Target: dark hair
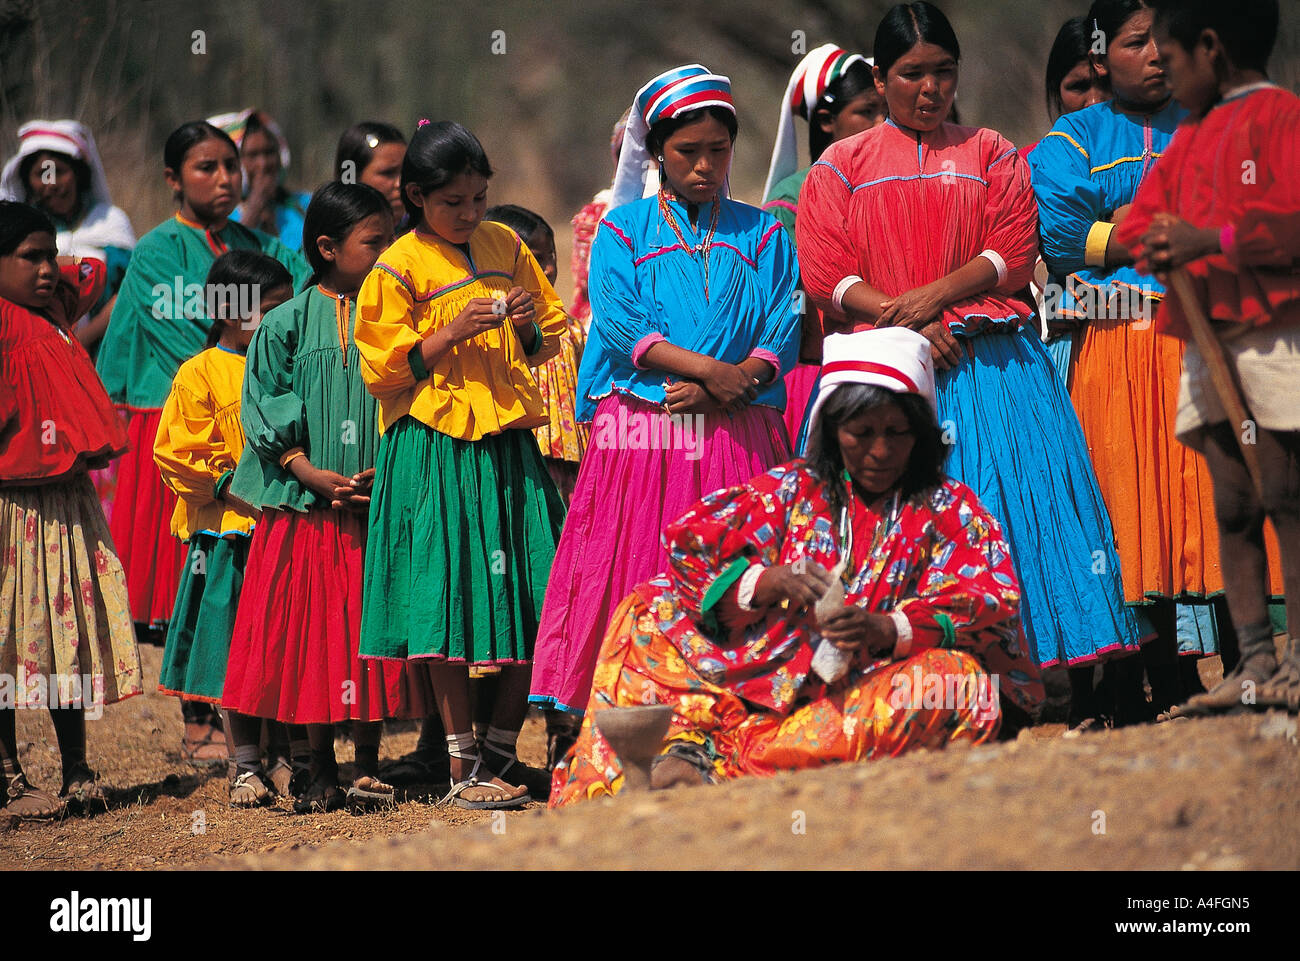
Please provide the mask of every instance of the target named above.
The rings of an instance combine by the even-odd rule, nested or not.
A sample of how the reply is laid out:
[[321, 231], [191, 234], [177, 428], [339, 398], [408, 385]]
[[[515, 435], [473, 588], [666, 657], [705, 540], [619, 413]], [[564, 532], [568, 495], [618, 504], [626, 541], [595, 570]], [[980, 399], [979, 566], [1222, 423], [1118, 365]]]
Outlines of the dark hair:
[[1045, 79], [1045, 93], [1049, 114], [1053, 119], [1065, 112], [1060, 87], [1066, 76], [1080, 61], [1088, 61], [1092, 42], [1091, 21], [1078, 15], [1064, 22], [1057, 34], [1048, 57]]
[[1275, 43], [1279, 24], [1279, 5], [1277, 0], [1235, 0], [1231, 4], [1218, 0], [1150, 0], [1158, 21], [1163, 23], [1170, 36], [1186, 50], [1191, 51], [1202, 31], [1210, 28], [1217, 34], [1233, 66], [1237, 68], [1266, 72], [1267, 64]]
[[724, 107], [713, 105], [681, 113], [674, 117], [661, 119], [651, 126], [646, 137], [646, 147], [652, 156], [659, 156], [665, 142], [679, 129], [701, 119], [705, 116], [710, 116], [722, 123], [726, 128], [733, 144], [738, 134], [738, 122], [734, 113]]
[[[336, 150], [334, 169], [336, 178], [342, 179], [344, 165], [349, 162], [353, 163], [355, 173], [358, 178], [371, 161], [376, 150], [381, 145], [393, 143], [406, 144], [406, 140], [397, 128], [383, 122], [363, 121], [350, 126], [340, 137]], [[374, 147], [369, 143], [372, 138], [375, 142]]]
[[322, 235], [341, 243], [354, 226], [365, 218], [382, 213], [392, 215], [391, 205], [385, 197], [367, 184], [332, 181], [317, 189], [311, 199], [304, 216], [303, 237], [303, 251], [314, 272], [305, 286], [310, 288], [325, 274], [329, 266], [320, 253], [317, 241]]
[[39, 232], [46, 232], [56, 237], [56, 230], [51, 220], [44, 212], [29, 204], [13, 201], [0, 201], [0, 256], [10, 256], [29, 235]]
[[809, 123], [809, 147], [811, 159], [814, 163], [832, 142], [832, 134], [823, 130], [817, 120], [817, 111], [826, 110], [832, 118], [838, 115], [846, 105], [864, 92], [875, 92], [871, 66], [863, 61], [855, 61], [834, 81], [829, 84], [814, 108], [812, 116], [806, 118]]
[[1108, 52], [1111, 42], [1130, 18], [1145, 9], [1151, 9], [1151, 4], [1146, 0], [1094, 0], [1089, 9], [1085, 21], [1085, 26], [1089, 31], [1091, 44], [1091, 31], [1099, 31], [1104, 44], [1104, 50]]
[[67, 163], [73, 169], [76, 180], [79, 204], [91, 190], [92, 178], [92, 172], [90, 166], [82, 159], [52, 149], [44, 148], [34, 152], [23, 158], [19, 167], [19, 177], [27, 196], [30, 200], [30, 189], [28, 185], [28, 179], [32, 168], [41, 154], [52, 154]]
[[945, 50], [956, 60], [960, 60], [960, 46], [953, 28], [944, 14], [935, 6], [923, 0], [919, 2], [897, 4], [887, 12], [877, 28], [873, 48], [875, 65], [883, 78], [898, 60], [917, 44], [923, 42], [934, 44]]
[[916, 394], [893, 392], [881, 386], [855, 383], [837, 387], [819, 411], [816, 429], [809, 434], [806, 463], [827, 486], [832, 510], [836, 512], [845, 505], [842, 475], [845, 468], [837, 434], [839, 427], [845, 422], [887, 403], [896, 404], [907, 420], [915, 439], [910, 459], [899, 484], [903, 499], [942, 484], [946, 476], [945, 464], [950, 452], [928, 401]]
[[216, 346], [220, 339], [225, 321], [231, 314], [227, 297], [233, 285], [247, 289], [256, 287], [260, 294], [283, 287], [292, 288], [293, 282], [291, 274], [279, 260], [260, 252], [246, 249], [231, 249], [216, 258], [205, 279], [205, 293], [208, 304], [216, 306], [205, 344], [210, 348]]
[[169, 135], [164, 146], [164, 165], [178, 176], [187, 153], [195, 146], [209, 139], [223, 140], [231, 149], [235, 156], [239, 158], [239, 149], [227, 133], [205, 121], [191, 121], [180, 126]]
[[514, 230], [525, 244], [539, 229], [554, 238], [554, 232], [545, 219], [531, 210], [511, 204], [493, 206], [486, 211], [484, 220], [503, 224]]
[[403, 203], [413, 223], [421, 219], [421, 208], [407, 196], [407, 186], [414, 183], [424, 192], [437, 190], [468, 170], [490, 179], [494, 173], [480, 142], [471, 131], [454, 121], [427, 122], [417, 128], [408, 146], [402, 165], [401, 190]]

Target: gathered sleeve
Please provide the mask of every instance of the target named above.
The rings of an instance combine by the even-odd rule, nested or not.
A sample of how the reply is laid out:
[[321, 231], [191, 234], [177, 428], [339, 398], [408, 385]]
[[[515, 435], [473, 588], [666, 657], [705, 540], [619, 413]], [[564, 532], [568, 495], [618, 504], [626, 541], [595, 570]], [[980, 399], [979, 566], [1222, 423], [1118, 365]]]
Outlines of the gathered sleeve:
[[1039, 226], [1038, 209], [1027, 163], [1013, 145], [1002, 140], [1003, 151], [992, 160], [987, 170], [990, 223], [985, 242], [986, 250], [1000, 257], [1002, 262], [998, 283], [991, 289], [1002, 294], [1014, 294], [1022, 290], [1032, 279], [1034, 264], [1038, 256]]
[[56, 295], [64, 310], [63, 323], [69, 327], [92, 308], [100, 299], [106, 285], [107, 269], [103, 261], [92, 258], [78, 258], [76, 263], [59, 266], [59, 282], [56, 288]]
[[189, 505], [196, 508], [215, 502], [218, 485], [226, 473], [235, 470], [238, 462], [222, 438], [216, 424], [215, 413], [206, 392], [196, 392], [193, 385], [183, 382], [188, 372], [182, 368], [164, 405], [154, 445], [154, 460], [166, 485]]
[[851, 189], [849, 180], [840, 169], [824, 158], [812, 165], [799, 197], [799, 207], [795, 228], [804, 291], [819, 309], [839, 314], [831, 299], [843, 282], [851, 278], [860, 279], [860, 248], [865, 238], [851, 238], [848, 217]]
[[784, 469], [776, 468], [750, 481], [706, 496], [678, 520], [666, 526], [663, 537], [669, 556], [669, 578], [680, 606], [694, 621], [712, 633], [718, 633], [719, 604], [726, 598], [734, 599], [735, 587], [747, 570], [754, 565], [765, 567], [776, 564], [787, 526], [788, 507], [783, 485]]
[[1042, 139], [1031, 155], [1032, 186], [1038, 205], [1043, 257], [1050, 271], [1057, 276], [1065, 276], [1085, 266], [1104, 267], [1105, 250], [1114, 226], [1103, 219], [1109, 214], [1101, 186], [1090, 178], [1090, 158], [1069, 127], [1058, 125]]
[[268, 312], [254, 334], [248, 350], [241, 400], [240, 417], [247, 445], [264, 461], [278, 463], [284, 454], [296, 448], [307, 448], [309, 439], [306, 406], [302, 398], [293, 390], [292, 381], [298, 335], [296, 306], [291, 303]]
[[799, 284], [799, 267], [794, 245], [787, 231], [777, 222], [767, 227], [756, 252], [756, 261], [767, 297], [763, 327], [758, 345], [750, 354], [773, 364], [778, 378], [793, 369], [798, 360], [801, 316], [796, 292]]
[[422, 338], [416, 329], [414, 288], [410, 279], [399, 269], [380, 262], [368, 275], [357, 296], [357, 314], [354, 330], [354, 339], [360, 355], [362, 377], [371, 393], [381, 402], [398, 393], [408, 390], [430, 376], [421, 356]]
[[541, 334], [533, 353], [525, 355], [525, 362], [531, 367], [538, 367], [560, 353], [560, 335], [567, 329], [568, 319], [562, 302], [545, 276], [535, 257], [526, 244], [520, 242], [514, 272], [514, 284], [524, 289], [532, 296], [535, 306], [535, 321]]
[[651, 344], [667, 339], [665, 325], [648, 311], [638, 285], [633, 242], [625, 230], [606, 218], [600, 222], [593, 242], [588, 281], [588, 294], [603, 346], [610, 353], [629, 365], [634, 364]]
[[959, 498], [948, 509], [935, 515], [936, 542], [914, 593], [901, 601], [896, 607], [907, 619], [913, 633], [909, 653], [932, 647], [956, 647], [981, 653], [1019, 631], [1020, 590], [1005, 537], [998, 522], [970, 495], [954, 495], [946, 491], [942, 495]]

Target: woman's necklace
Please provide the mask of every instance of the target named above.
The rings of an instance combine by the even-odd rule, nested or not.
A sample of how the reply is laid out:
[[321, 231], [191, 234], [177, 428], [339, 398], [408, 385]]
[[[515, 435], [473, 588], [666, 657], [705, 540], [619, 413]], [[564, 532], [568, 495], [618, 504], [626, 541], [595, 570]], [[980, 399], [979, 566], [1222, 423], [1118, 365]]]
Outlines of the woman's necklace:
[[[853, 539], [853, 520], [856, 514], [856, 504], [857, 496], [846, 468], [842, 474], [847, 490], [846, 505], [842, 508], [840, 522], [840, 537], [841, 557], [847, 571], [852, 563]], [[882, 518], [882, 522], [877, 524], [867, 556], [868, 559], [873, 556], [896, 523], [900, 512], [900, 491], [895, 490], [888, 517]]]
[[709, 299], [709, 255], [718, 221], [720, 205], [717, 198], [713, 199], [709, 227], [703, 241], [693, 247], [688, 244], [672, 210], [670, 205], [666, 186], [661, 186], [658, 197], [660, 212], [685, 251], [692, 256], [698, 254], [702, 255], [702, 261], [704, 277], [704, 292], [707, 303]]

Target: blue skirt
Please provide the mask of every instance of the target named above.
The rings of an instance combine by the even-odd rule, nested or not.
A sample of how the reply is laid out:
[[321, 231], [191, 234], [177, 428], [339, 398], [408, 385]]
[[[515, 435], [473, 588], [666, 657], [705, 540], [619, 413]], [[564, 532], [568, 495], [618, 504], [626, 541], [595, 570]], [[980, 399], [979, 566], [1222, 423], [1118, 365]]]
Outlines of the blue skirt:
[[1105, 656], [1138, 650], [1144, 635], [1133, 611], [1124, 602], [1121, 569], [1110, 519], [1093, 471], [1083, 434], [1064, 383], [1041, 341], [1031, 331], [989, 332], [964, 341], [971, 353], [958, 367], [938, 374], [936, 382], [939, 422], [953, 448], [947, 473], [971, 487], [1006, 530], [1022, 587], [1022, 620], [1034, 657], [1041, 667], [1085, 665]]

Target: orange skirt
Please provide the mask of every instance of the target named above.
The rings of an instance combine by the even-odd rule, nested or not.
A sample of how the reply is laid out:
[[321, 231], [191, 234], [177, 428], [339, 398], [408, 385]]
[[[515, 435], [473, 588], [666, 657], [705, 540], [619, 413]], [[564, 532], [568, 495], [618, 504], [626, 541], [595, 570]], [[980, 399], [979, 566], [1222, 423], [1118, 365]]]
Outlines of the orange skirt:
[[[1126, 601], [1133, 604], [1163, 598], [1197, 599], [1223, 592], [1212, 482], [1203, 456], [1176, 440], [1175, 427], [1184, 342], [1120, 320], [1093, 320], [1085, 329], [1072, 378], [1071, 392], [1116, 537]], [[1265, 532], [1270, 574], [1270, 593], [1276, 598], [1282, 595], [1281, 562], [1275, 533], [1270, 522]]]
[[618, 793], [624, 781], [620, 761], [593, 723], [594, 714], [609, 707], [635, 707], [653, 703], [673, 705], [673, 716], [662, 754], [677, 740], [708, 748], [715, 778], [725, 779], [897, 755], [921, 747], [936, 749], [956, 739], [980, 743], [994, 738], [1002, 720], [996, 685], [974, 656], [959, 650], [929, 649], [863, 676], [852, 674], [823, 697], [799, 706], [785, 717], [754, 708], [729, 691], [701, 679], [662, 633], [641, 598], [634, 592], [616, 607], [599, 653], [591, 695], [577, 742], [554, 772], [549, 803], [552, 807]]

